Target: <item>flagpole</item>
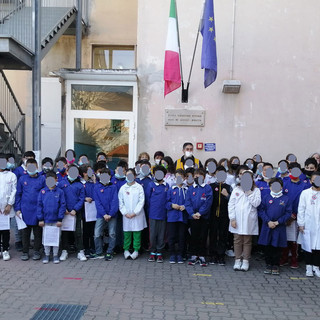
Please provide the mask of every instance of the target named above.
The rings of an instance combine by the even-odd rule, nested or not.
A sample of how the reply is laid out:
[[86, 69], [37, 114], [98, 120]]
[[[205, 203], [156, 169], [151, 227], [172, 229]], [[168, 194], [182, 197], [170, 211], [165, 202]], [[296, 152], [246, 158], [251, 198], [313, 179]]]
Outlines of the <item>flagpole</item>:
[[181, 77], [182, 87], [183, 89], [183, 79], [182, 62], [181, 55], [180, 38], [179, 29], [178, 16], [177, 5], [176, 0], [175, 1], [176, 17], [177, 27], [178, 43], [179, 50], [180, 66]]
[[191, 76], [193, 68], [194, 60], [196, 52], [199, 35], [201, 28], [203, 17], [203, 15], [205, 3], [206, 0], [204, 0], [202, 10], [198, 28], [195, 44], [193, 54], [191, 65], [188, 78], [187, 87], [185, 90], [183, 86], [182, 87], [182, 101], [183, 103], [187, 103], [188, 101], [188, 91], [190, 83]]

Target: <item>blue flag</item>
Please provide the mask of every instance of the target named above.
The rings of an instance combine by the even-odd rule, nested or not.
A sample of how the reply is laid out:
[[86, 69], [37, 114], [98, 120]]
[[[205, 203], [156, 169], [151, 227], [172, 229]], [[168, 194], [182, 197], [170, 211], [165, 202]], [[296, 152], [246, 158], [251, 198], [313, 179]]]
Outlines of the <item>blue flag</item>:
[[216, 80], [217, 74], [217, 65], [216, 42], [216, 37], [214, 15], [214, 11], [213, 0], [206, 0], [204, 10], [201, 29], [201, 33], [203, 37], [202, 51], [201, 60], [201, 68], [205, 69], [204, 78], [204, 85], [206, 89], [211, 84]]

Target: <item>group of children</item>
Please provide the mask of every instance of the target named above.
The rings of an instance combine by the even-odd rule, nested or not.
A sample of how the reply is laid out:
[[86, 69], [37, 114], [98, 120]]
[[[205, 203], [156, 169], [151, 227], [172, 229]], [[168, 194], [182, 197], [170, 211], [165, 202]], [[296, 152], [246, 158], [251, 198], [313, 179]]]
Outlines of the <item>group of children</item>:
[[[72, 247], [76, 247], [78, 260], [99, 259], [112, 260], [115, 251], [122, 247], [125, 259], [136, 259], [143, 250], [150, 252], [148, 262], [163, 262], [165, 247], [169, 250], [169, 262], [182, 264], [188, 259], [188, 264], [206, 266], [210, 264], [225, 265], [225, 253], [235, 257], [233, 270], [248, 271], [253, 246], [263, 253], [266, 263], [264, 273], [278, 275], [280, 266], [290, 263], [291, 268], [298, 268], [299, 241], [306, 264], [306, 275], [320, 277], [320, 174], [317, 170], [320, 160], [319, 154], [315, 154], [306, 160], [303, 170], [292, 153], [279, 162], [276, 173], [272, 164], [262, 161], [260, 154], [247, 159], [241, 165], [239, 157], [223, 158], [218, 162], [212, 158], [206, 160], [204, 166], [188, 151], [176, 163], [168, 156], [159, 151], [154, 154], [154, 166], [150, 162], [150, 156], [145, 152], [140, 154], [134, 168], [129, 168], [126, 161], [120, 159], [114, 171], [109, 168], [106, 154], [100, 151], [93, 166], [86, 154], [79, 155], [77, 164], [75, 151], [66, 150], [65, 156], [55, 160], [43, 158], [40, 169], [32, 151], [24, 152], [21, 166], [15, 168], [13, 155], [0, 155], [0, 215], [11, 217], [11, 230], [15, 232], [16, 249], [22, 252], [21, 260], [29, 260], [30, 238], [32, 232], [34, 239], [32, 260], [40, 260], [42, 248], [44, 252], [43, 263], [49, 263], [52, 248], [54, 264], [66, 260]], [[74, 231], [66, 231], [62, 228], [59, 246], [51, 247], [42, 242], [42, 234], [45, 227], [62, 227], [67, 216], [74, 217]], [[0, 230], [3, 260], [9, 260], [10, 229]], [[94, 207], [94, 219], [88, 219], [88, 209]], [[25, 223], [25, 227], [18, 229], [19, 219]]]

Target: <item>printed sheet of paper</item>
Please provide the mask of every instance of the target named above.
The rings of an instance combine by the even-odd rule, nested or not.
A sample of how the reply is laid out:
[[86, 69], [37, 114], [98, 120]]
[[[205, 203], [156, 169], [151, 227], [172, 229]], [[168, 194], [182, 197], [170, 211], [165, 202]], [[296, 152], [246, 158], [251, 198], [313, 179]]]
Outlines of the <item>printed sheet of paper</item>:
[[97, 219], [97, 212], [96, 208], [95, 203], [93, 200], [91, 203], [85, 202], [85, 216], [86, 222], [96, 221]]
[[66, 214], [62, 221], [61, 231], [75, 231], [76, 217], [71, 215], [72, 214], [68, 214], [67, 216]]
[[18, 229], [19, 230], [25, 229], [27, 226], [23, 220], [22, 215], [23, 214], [20, 214], [21, 220], [19, 217], [15, 216], [16, 221]]
[[59, 246], [60, 232], [60, 228], [55, 226], [45, 226], [43, 229], [43, 237], [42, 242], [44, 246], [54, 246], [58, 247]]
[[0, 230], [10, 230], [10, 216], [9, 214], [7, 215], [1, 213], [0, 216]]
[[299, 232], [298, 243], [301, 244], [301, 247], [303, 250], [311, 253], [312, 252], [311, 245], [311, 235], [310, 230], [304, 230], [304, 232]]

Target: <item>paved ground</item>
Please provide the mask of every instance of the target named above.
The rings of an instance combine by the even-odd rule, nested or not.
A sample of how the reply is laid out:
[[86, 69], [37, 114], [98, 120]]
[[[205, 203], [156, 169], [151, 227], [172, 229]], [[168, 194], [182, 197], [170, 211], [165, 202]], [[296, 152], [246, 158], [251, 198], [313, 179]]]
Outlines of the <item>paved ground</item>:
[[320, 315], [319, 298], [320, 278], [305, 278], [304, 266], [297, 270], [283, 268], [280, 276], [263, 275], [264, 263], [252, 260], [251, 269], [246, 273], [232, 271], [232, 259], [227, 259], [227, 266], [212, 265], [205, 268], [198, 266], [172, 265], [166, 260], [163, 264], [147, 262], [145, 254], [135, 261], [125, 261], [122, 256], [116, 256], [112, 262], [101, 260], [79, 262], [73, 254], [66, 262], [55, 265], [51, 263], [47, 265], [33, 261], [21, 262], [19, 253], [11, 250], [12, 260], [7, 262], [0, 260], [0, 319], [30, 319], [43, 304], [47, 303], [88, 305], [87, 310], [81, 320], [124, 319], [179, 319], [183, 320], [192, 319], [291, 319], [319, 319]]

